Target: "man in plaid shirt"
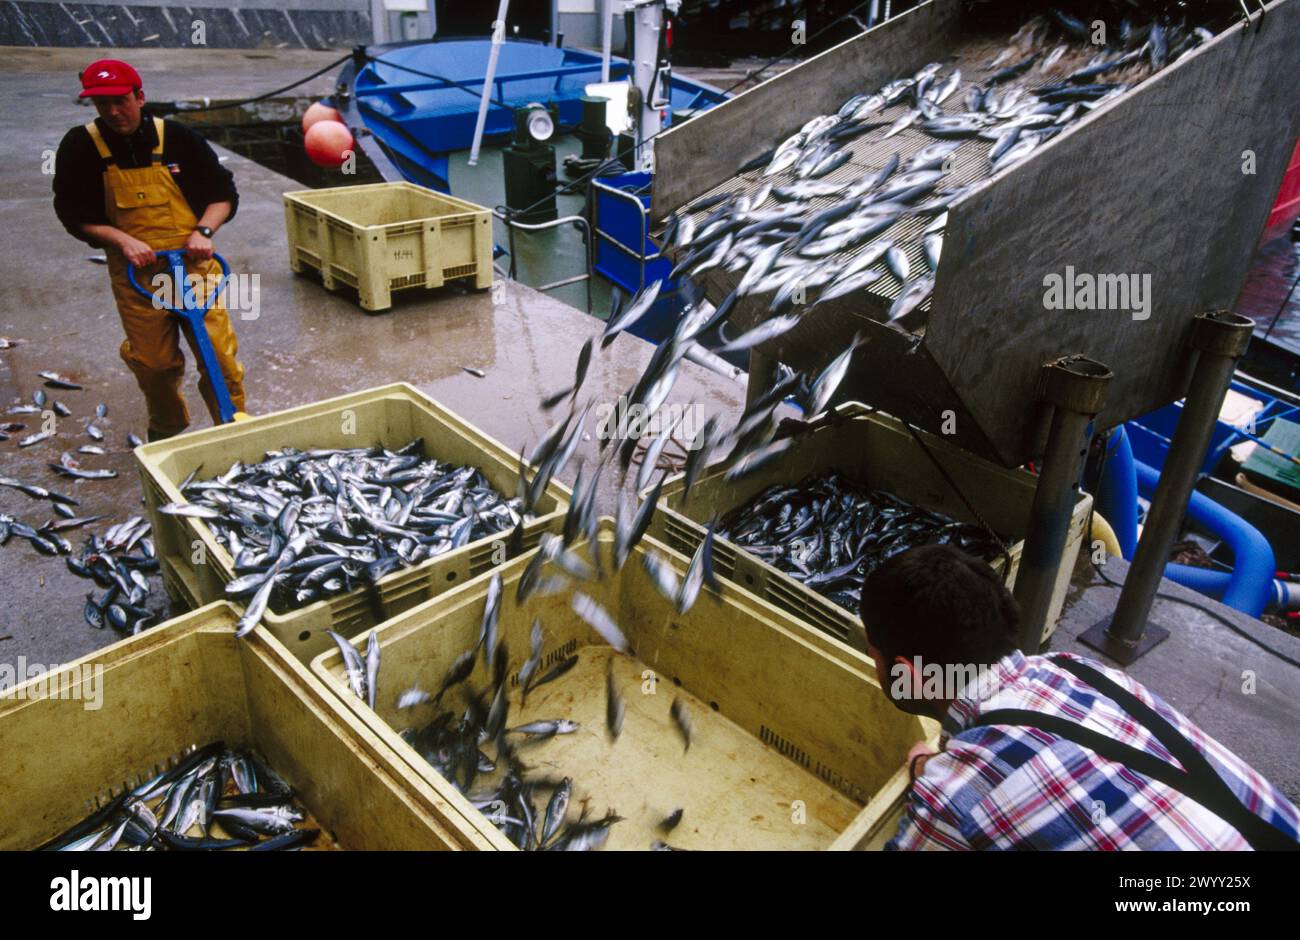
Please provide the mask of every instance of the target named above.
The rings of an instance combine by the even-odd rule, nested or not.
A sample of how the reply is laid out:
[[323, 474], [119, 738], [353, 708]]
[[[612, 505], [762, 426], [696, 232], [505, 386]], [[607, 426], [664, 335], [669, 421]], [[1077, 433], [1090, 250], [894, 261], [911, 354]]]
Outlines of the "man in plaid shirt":
[[[1092, 849], [1193, 850], [1297, 847], [1300, 816], [1295, 806], [1244, 762], [1147, 689], [1123, 673], [1074, 655], [1024, 656], [1016, 648], [1018, 612], [1014, 600], [988, 565], [948, 546], [928, 546], [897, 555], [869, 574], [861, 594], [862, 616], [880, 682], [898, 708], [942, 721], [941, 751], [936, 754], [920, 744], [909, 755], [913, 779], [906, 816], [887, 849]], [[939, 675], [970, 678], [978, 666], [978, 680], [945, 687]]]

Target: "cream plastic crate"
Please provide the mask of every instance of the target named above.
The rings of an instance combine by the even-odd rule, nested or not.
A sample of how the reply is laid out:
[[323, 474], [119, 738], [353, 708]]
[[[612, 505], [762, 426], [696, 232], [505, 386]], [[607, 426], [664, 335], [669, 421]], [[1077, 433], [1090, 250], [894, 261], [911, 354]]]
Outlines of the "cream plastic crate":
[[[795, 484], [806, 477], [838, 472], [857, 483], [894, 494], [924, 508], [967, 522], [975, 522], [965, 505], [900, 421], [850, 401], [836, 409], [845, 420], [802, 437], [780, 459], [738, 481], [725, 480], [726, 466], [713, 467], [693, 484], [688, 499], [683, 500], [684, 474], [677, 474], [666, 481], [649, 531], [669, 546], [690, 556], [704, 538], [707, 522], [747, 503], [772, 484]], [[1001, 555], [992, 562], [1010, 588], [1016, 580], [1037, 479], [1026, 470], [1009, 470], [975, 456], [934, 435], [919, 432], [928, 447], [995, 531], [1009, 542], [1010, 570], [1004, 572]], [[734, 582], [832, 636], [865, 652], [865, 638], [858, 612], [841, 606], [725, 538], [715, 538], [714, 561], [718, 575]], [[1045, 640], [1056, 628], [1092, 506], [1092, 496], [1081, 492], [1075, 505], [1047, 619]]]
[[[198, 480], [219, 476], [236, 461], [259, 462], [267, 452], [289, 446], [301, 449], [383, 445], [396, 448], [423, 436], [426, 456], [477, 467], [500, 493], [513, 496], [517, 483], [519, 456], [407, 383], [397, 383], [191, 433], [142, 446], [135, 453], [167, 590], [173, 599], [190, 607], [225, 598], [224, 586], [235, 577], [233, 559], [202, 520], [158, 513], [158, 506], [183, 499], [177, 486], [198, 468]], [[267, 612], [262, 622], [304, 663], [331, 644], [326, 629], [350, 636], [486, 571], [509, 543], [504, 532], [388, 574], [373, 588], [365, 585], [290, 612]], [[525, 526], [523, 548], [535, 547], [542, 533], [561, 523], [571, 495], [568, 488], [553, 480], [536, 506], [537, 516]]]
[[419, 288], [434, 289], [453, 279], [472, 279], [477, 290], [492, 286], [493, 234], [490, 209], [407, 182], [392, 182], [283, 193], [291, 270], [299, 274], [308, 268], [318, 271], [326, 288], [333, 291], [345, 285], [357, 289], [362, 308], [370, 312], [390, 308], [392, 291]]
[[[515, 558], [499, 568], [504, 587], [499, 626], [510, 653], [510, 726], [538, 718], [568, 717], [581, 723], [580, 731], [521, 749], [520, 757], [543, 773], [564, 773], [575, 781], [574, 803], [588, 796], [593, 817], [611, 809], [627, 819], [613, 826], [609, 849], [649, 849], [656, 823], [678, 806], [684, 818], [667, 840], [684, 849], [841, 849], [878, 847], [896, 831], [907, 786], [906, 752], [917, 740], [934, 740], [938, 725], [897, 710], [878, 687], [869, 658], [809, 628], [781, 610], [728, 583], [718, 600], [704, 593], [683, 617], [653, 588], [641, 561], [648, 548], [660, 551], [681, 573], [689, 560], [646, 537], [618, 575], [578, 585], [609, 612], [627, 636], [635, 655], [619, 656], [572, 612], [568, 592], [515, 603], [515, 589], [529, 557]], [[376, 712], [349, 691], [337, 649], [317, 656], [310, 667], [368, 727], [468, 819], [474, 833], [506, 851], [515, 847], [398, 734], [435, 716], [431, 706], [397, 710], [398, 693], [416, 684], [433, 693], [452, 660], [478, 640], [490, 575], [485, 575], [382, 625], [377, 632], [382, 654]], [[526, 656], [533, 617], [540, 616], [546, 634], [540, 673], [575, 653], [579, 663], [561, 678], [534, 689], [521, 712], [517, 670]], [[605, 669], [612, 656], [627, 709], [622, 734], [612, 745], [605, 730]], [[688, 751], [668, 711], [677, 694], [687, 700], [695, 731]], [[612, 528], [606, 519], [599, 535], [605, 569], [611, 571]], [[481, 656], [468, 683], [485, 689], [489, 680]], [[444, 702], [450, 708], [464, 707], [453, 691]]]
[[183, 757], [188, 749], [218, 741], [257, 755], [289, 783], [323, 834], [314, 847], [358, 850], [480, 848], [484, 844], [446, 802], [411, 771], [263, 628], [240, 640], [233, 635], [239, 610], [221, 601], [100, 650], [69, 665], [0, 694], [0, 751], [7, 765], [0, 777], [0, 850], [33, 849], [58, 836], [122, 792], [150, 779]]

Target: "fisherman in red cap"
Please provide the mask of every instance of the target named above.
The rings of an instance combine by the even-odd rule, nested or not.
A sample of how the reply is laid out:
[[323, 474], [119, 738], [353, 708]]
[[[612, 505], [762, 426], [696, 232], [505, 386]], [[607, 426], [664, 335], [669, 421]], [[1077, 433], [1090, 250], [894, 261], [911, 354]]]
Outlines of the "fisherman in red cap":
[[[131, 287], [126, 274], [129, 264], [138, 268], [137, 281], [150, 285], [165, 266], [154, 258], [157, 250], [184, 249], [188, 257], [187, 272], [214, 290], [221, 271], [213, 256], [213, 234], [235, 214], [239, 198], [232, 177], [203, 138], [181, 124], [144, 114], [142, 81], [136, 70], [122, 60], [104, 59], [92, 63], [81, 73], [82, 98], [91, 98], [99, 117], [66, 133], [56, 155], [53, 208], [71, 235], [106, 250], [116, 304], [127, 336], [119, 351], [145, 396], [149, 414], [149, 440], [173, 436], [189, 426], [189, 413], [181, 392], [185, 363], [179, 340], [182, 330], [193, 349], [189, 327]], [[235, 411], [244, 412], [243, 370], [236, 359], [237, 343], [223, 302], [216, 302], [206, 315], [206, 325]], [[219, 408], [197, 353], [200, 369], [200, 392], [215, 423], [219, 421]]]

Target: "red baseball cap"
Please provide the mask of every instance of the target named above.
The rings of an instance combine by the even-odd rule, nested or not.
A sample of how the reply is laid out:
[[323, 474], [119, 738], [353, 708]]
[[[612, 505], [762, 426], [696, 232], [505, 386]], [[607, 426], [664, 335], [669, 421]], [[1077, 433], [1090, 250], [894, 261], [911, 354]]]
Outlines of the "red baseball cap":
[[110, 59], [103, 59], [90, 63], [80, 75], [83, 91], [79, 94], [81, 98], [96, 96], [118, 96], [127, 94], [142, 87], [141, 79], [137, 71], [125, 61]]

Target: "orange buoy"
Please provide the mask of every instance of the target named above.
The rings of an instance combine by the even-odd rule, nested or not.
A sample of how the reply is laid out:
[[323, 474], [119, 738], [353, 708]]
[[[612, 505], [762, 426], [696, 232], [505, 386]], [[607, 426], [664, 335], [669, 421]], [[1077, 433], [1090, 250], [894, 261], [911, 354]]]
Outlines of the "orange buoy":
[[304, 134], [316, 123], [322, 120], [341, 121], [341, 115], [336, 109], [321, 102], [316, 102], [311, 105], [304, 114], [302, 121], [302, 130]]
[[329, 168], [336, 168], [342, 165], [348, 152], [352, 150], [354, 143], [353, 136], [342, 122], [331, 120], [319, 120], [306, 132], [304, 141], [307, 154], [316, 165]]

